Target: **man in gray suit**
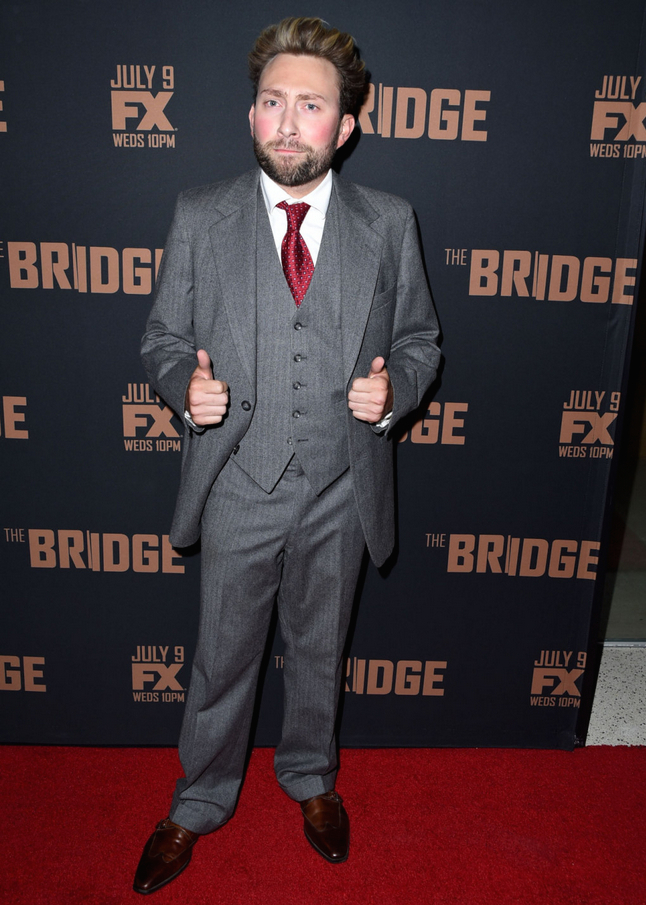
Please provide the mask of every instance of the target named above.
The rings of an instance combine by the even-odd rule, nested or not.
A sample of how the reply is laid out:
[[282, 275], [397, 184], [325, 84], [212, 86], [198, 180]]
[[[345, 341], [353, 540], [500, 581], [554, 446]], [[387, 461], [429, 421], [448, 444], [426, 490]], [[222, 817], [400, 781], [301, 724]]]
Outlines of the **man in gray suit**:
[[378, 567], [392, 552], [394, 540], [393, 424], [420, 404], [438, 366], [437, 325], [422, 265], [413, 212], [402, 199], [343, 181], [330, 170], [334, 152], [350, 138], [366, 89], [366, 73], [353, 39], [315, 19], [288, 19], [263, 31], [249, 57], [256, 98], [248, 115], [260, 169], [229, 181], [189, 191], [180, 196], [163, 258], [156, 299], [142, 344], [144, 363], [153, 386], [186, 421], [181, 483], [171, 534], [173, 545], [191, 545], [201, 534], [202, 578], [200, 628], [179, 749], [185, 776], [178, 781], [168, 820], [161, 821], [145, 846], [133, 888], [147, 894], [169, 882], [188, 864], [195, 840], [225, 823], [233, 811], [241, 782], [259, 670], [273, 607], [276, 601], [284, 644], [284, 730], [274, 758], [277, 780], [289, 797], [301, 804], [306, 838], [328, 862], [344, 862], [349, 852], [349, 820], [335, 787], [337, 752], [334, 730], [342, 671], [342, 656], [364, 545]]

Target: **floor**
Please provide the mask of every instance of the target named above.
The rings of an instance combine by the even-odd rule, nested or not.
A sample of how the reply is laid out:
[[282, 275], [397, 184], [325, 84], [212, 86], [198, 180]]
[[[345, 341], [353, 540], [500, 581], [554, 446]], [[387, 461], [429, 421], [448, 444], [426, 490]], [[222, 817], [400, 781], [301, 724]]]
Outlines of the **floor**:
[[587, 746], [596, 745], [646, 745], [646, 642], [605, 642], [586, 743]]
[[634, 478], [629, 485], [618, 488], [611, 530], [609, 569], [606, 581], [605, 620], [605, 641], [646, 641], [646, 459], [642, 458], [637, 463]]
[[606, 587], [606, 599], [603, 638], [604, 647], [586, 745], [646, 745], [646, 459], [639, 459], [630, 493], [618, 493], [611, 540], [610, 565]]

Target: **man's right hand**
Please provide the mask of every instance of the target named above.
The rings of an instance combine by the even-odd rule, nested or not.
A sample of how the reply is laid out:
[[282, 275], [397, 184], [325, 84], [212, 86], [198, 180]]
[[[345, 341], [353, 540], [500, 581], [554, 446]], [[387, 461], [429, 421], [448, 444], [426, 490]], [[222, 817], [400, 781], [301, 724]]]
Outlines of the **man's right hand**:
[[198, 366], [193, 373], [186, 394], [186, 408], [196, 425], [203, 426], [219, 424], [226, 413], [229, 401], [228, 386], [226, 382], [214, 379], [210, 357], [205, 350], [201, 349], [197, 351]]

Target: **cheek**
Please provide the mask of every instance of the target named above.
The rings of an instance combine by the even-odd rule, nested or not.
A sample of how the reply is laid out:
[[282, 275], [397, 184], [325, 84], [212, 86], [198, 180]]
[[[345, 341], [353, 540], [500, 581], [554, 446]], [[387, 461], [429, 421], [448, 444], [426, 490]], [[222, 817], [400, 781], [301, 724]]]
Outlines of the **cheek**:
[[256, 138], [259, 142], [263, 143], [273, 138], [276, 130], [272, 120], [256, 113], [254, 125], [254, 133]]
[[327, 147], [334, 137], [336, 130], [337, 124], [336, 120], [329, 123], [308, 123], [308, 127], [305, 131], [310, 144], [320, 147]]

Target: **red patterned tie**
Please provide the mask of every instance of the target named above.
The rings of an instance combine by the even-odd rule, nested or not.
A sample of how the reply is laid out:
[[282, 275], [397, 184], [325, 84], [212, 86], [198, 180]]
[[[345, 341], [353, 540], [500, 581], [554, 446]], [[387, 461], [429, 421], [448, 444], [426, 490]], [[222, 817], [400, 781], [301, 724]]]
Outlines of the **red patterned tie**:
[[299, 307], [306, 293], [314, 271], [314, 264], [307, 246], [300, 233], [300, 228], [310, 206], [304, 202], [292, 204], [283, 201], [276, 206], [286, 211], [288, 223], [287, 231], [282, 241], [281, 252], [281, 260], [285, 276], [297, 306]]

